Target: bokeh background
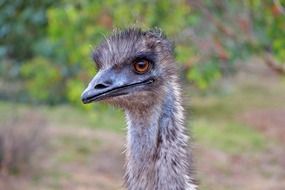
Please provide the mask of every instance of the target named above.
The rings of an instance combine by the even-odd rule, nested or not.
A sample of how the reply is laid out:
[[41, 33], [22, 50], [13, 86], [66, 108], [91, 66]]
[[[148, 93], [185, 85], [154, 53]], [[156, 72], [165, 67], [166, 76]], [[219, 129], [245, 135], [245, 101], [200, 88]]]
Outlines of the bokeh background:
[[125, 122], [123, 111], [101, 104], [81, 105], [80, 94], [96, 71], [91, 58], [92, 49], [115, 28], [123, 28], [134, 26], [146, 29], [156, 27], [161, 28], [176, 45], [175, 55], [179, 64], [184, 96], [187, 120], [187, 124], [192, 134], [196, 175], [202, 190], [285, 190], [285, 18], [285, 0], [279, 0], [178, 0], [174, 1], [152, 0], [135, 1], [127, 0], [44, 0], [40, 1], [26, 0], [0, 0], [0, 190], [85, 190], [89, 189], [108, 190], [122, 189], [124, 167]]

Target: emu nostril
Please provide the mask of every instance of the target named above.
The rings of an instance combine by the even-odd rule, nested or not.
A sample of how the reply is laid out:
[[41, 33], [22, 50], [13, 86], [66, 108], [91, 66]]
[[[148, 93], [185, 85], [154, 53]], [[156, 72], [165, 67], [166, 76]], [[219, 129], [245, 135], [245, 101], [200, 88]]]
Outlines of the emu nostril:
[[110, 81], [106, 81], [95, 85], [94, 89], [103, 89], [108, 87], [112, 85], [112, 82]]
[[93, 88], [96, 89], [103, 89], [108, 87], [108, 85], [102, 84], [98, 84]]

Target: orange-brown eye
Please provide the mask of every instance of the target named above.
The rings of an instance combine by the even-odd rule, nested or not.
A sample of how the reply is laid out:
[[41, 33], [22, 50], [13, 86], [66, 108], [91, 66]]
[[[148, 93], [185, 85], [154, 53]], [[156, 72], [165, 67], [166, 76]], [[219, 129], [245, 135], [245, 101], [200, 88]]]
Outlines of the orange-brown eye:
[[139, 74], [143, 74], [147, 72], [149, 70], [150, 66], [150, 65], [149, 61], [145, 60], [139, 60], [141, 61], [134, 62], [134, 66], [133, 64], [135, 72]]

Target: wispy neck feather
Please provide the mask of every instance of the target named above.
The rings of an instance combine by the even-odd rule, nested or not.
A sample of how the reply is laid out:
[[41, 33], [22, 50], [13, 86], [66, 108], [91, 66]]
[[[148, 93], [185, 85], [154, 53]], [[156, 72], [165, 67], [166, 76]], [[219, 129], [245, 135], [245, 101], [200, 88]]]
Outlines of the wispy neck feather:
[[128, 123], [127, 165], [126, 178], [126, 185], [129, 190], [195, 190], [196, 186], [192, 182], [190, 174], [190, 168], [187, 150], [187, 144], [188, 138], [185, 132], [183, 121], [183, 109], [181, 105], [180, 94], [180, 90], [175, 81], [174, 84], [169, 84], [167, 87], [167, 96], [164, 97], [162, 102], [149, 107], [147, 111], [135, 113], [130, 111], [126, 111], [126, 115]]

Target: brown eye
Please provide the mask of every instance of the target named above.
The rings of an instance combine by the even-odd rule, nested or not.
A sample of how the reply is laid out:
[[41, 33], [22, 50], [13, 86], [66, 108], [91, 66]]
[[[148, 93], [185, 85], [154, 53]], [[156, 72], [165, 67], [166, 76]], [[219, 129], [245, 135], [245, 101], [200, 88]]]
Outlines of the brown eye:
[[145, 60], [139, 60], [141, 61], [134, 62], [134, 66], [133, 64], [135, 72], [139, 74], [143, 74], [147, 72], [149, 70], [150, 66], [150, 65], [149, 61]]

